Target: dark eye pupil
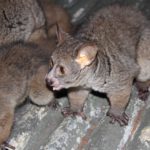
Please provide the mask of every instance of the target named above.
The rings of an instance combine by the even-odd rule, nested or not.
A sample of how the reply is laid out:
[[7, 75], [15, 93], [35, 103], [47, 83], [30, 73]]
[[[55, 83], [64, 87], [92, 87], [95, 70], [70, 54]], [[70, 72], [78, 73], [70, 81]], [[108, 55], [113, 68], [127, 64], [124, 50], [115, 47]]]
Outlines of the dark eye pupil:
[[60, 72], [61, 74], [65, 74], [65, 71], [63, 66], [60, 66]]

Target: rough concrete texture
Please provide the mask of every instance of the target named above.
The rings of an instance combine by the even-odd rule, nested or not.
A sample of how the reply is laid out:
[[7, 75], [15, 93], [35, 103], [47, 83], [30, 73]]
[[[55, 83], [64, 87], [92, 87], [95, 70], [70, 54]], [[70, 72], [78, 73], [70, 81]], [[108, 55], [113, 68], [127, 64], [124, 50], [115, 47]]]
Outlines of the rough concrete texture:
[[[133, 91], [131, 97], [129, 105], [127, 108], [127, 113], [130, 118], [129, 125], [125, 127], [121, 127], [117, 124], [109, 124], [110, 119], [105, 115], [109, 107], [107, 100], [100, 95], [96, 93], [91, 93], [85, 105], [85, 111], [88, 119], [86, 121], [81, 119], [80, 117], [73, 118], [71, 117], [64, 118], [61, 114], [60, 109], [67, 105], [67, 98], [63, 97], [58, 99], [61, 107], [58, 111], [53, 110], [48, 107], [39, 107], [29, 103], [25, 104], [17, 109], [14, 122], [14, 126], [10, 137], [8, 143], [16, 147], [16, 150], [150, 150], [150, 121], [149, 117], [150, 111], [150, 98], [145, 103], [137, 98], [137, 92], [133, 86]], [[134, 5], [143, 11], [148, 18], [150, 18], [150, 0], [125, 0], [127, 1], [119, 0], [55, 0], [57, 3], [62, 5], [67, 8], [72, 17], [72, 22], [75, 24], [79, 24], [83, 22], [90, 13], [104, 6], [117, 2], [126, 5], [130, 4]]]

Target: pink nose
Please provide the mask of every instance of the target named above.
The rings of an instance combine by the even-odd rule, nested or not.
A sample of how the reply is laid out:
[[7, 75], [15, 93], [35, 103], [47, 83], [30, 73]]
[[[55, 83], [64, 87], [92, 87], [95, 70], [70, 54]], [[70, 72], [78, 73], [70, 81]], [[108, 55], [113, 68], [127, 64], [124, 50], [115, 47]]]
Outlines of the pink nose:
[[50, 86], [52, 86], [54, 84], [54, 80], [50, 79], [47, 77], [45, 79], [47, 84]]
[[47, 75], [45, 79], [47, 84], [52, 87], [58, 85], [59, 83], [57, 79], [52, 77], [53, 78], [49, 78]]

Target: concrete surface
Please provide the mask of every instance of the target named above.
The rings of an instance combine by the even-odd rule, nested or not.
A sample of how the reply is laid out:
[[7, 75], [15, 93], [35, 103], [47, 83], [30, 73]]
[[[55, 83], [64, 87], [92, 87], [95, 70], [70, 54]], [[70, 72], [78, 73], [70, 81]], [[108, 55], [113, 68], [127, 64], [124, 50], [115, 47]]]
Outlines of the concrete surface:
[[[150, 99], [145, 103], [138, 99], [136, 91], [133, 86], [133, 91], [129, 105], [127, 109], [127, 113], [130, 118], [129, 125], [125, 127], [121, 127], [117, 124], [109, 124], [109, 117], [106, 117], [106, 113], [109, 107], [107, 100], [94, 93], [90, 95], [85, 106], [84, 110], [86, 113], [88, 118], [86, 121], [81, 119], [80, 117], [73, 118], [69, 117], [65, 118], [61, 115], [60, 110], [56, 111], [48, 107], [39, 107], [32, 104], [28, 102], [17, 109], [14, 122], [14, 126], [10, 137], [8, 143], [15, 146], [16, 150], [150, 150]], [[67, 8], [72, 17], [72, 22], [77, 25], [83, 22], [90, 13], [104, 6], [117, 2], [127, 5], [130, 4], [134, 5], [143, 11], [148, 18], [150, 18], [150, 0], [84, 0], [55, 0], [57, 3], [62, 5]], [[67, 97], [63, 97], [58, 99], [62, 109], [67, 103]]]

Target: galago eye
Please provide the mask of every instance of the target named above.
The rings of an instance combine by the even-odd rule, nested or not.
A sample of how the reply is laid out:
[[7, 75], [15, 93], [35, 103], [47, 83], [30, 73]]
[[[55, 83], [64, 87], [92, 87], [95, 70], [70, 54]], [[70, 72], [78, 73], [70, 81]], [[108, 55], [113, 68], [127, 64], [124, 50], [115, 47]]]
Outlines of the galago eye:
[[56, 70], [56, 74], [59, 76], [61, 76], [65, 75], [65, 67], [61, 65], [59, 65]]
[[54, 65], [52, 60], [50, 60], [49, 63], [49, 70], [50, 72], [53, 67], [53, 65]]
[[60, 66], [60, 70], [61, 74], [63, 74], [64, 76], [65, 72], [64, 67], [62, 66]]
[[54, 64], [52, 59], [50, 59], [49, 63], [49, 67], [52, 68]]

